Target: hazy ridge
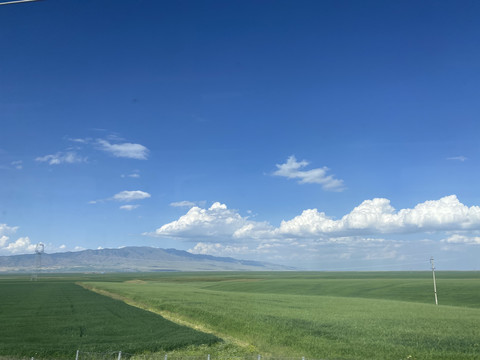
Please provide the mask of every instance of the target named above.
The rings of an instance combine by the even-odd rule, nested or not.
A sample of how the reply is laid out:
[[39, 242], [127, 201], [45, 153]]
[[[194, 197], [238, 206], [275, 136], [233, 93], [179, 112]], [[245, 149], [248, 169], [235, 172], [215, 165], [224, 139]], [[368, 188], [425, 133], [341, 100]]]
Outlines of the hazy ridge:
[[[118, 249], [109, 249], [87, 250], [73, 252], [55, 253], [51, 254], [45, 253], [41, 255], [41, 271], [48, 272], [124, 272], [147, 271], [214, 271], [244, 270], [248, 271], [277, 270], [292, 270], [292, 268], [263, 262], [236, 259], [228, 257], [217, 257], [209, 255], [192, 254], [186, 251], [171, 249], [164, 249], [148, 247], [126, 247]], [[35, 270], [36, 264], [35, 254], [0, 256], [0, 272], [30, 272]]]

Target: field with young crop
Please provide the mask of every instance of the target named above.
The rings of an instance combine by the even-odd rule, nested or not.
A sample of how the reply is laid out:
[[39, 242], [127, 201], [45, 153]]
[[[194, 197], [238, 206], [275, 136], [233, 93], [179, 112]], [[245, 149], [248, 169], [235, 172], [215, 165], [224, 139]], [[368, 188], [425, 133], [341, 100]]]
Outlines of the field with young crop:
[[[76, 350], [99, 352], [120, 351], [131, 354], [157, 353], [160, 359], [168, 352], [170, 358], [211, 354], [213, 359], [258, 354], [266, 356], [320, 359], [433, 359], [480, 359], [480, 272], [437, 272], [439, 306], [435, 306], [431, 272], [376, 272], [354, 273], [304, 272], [218, 272], [197, 273], [159, 273], [137, 274], [43, 275], [35, 283], [22, 276], [0, 276], [0, 358], [73, 359]], [[213, 333], [218, 337], [194, 330], [191, 327]], [[106, 296], [84, 289], [89, 288]]]
[[18, 357], [52, 359], [74, 359], [76, 350], [102, 352], [122, 350], [131, 353], [138, 353], [173, 350], [193, 344], [212, 344], [219, 340], [212, 335], [205, 334], [184, 326], [177, 325], [155, 314], [127, 305], [123, 302], [99, 295], [83, 288], [73, 283], [78, 278], [70, 277], [64, 279], [57, 277], [40, 279], [33, 282], [25, 277], [10, 277], [2, 276], [0, 280], [0, 358]]
[[328, 359], [480, 359], [480, 272], [439, 272], [437, 285], [440, 305], [435, 307], [431, 273], [404, 272], [353, 273], [180, 273], [137, 276], [137, 280], [86, 282], [87, 286], [112, 293], [172, 318], [200, 326], [221, 336], [230, 338], [263, 354]]

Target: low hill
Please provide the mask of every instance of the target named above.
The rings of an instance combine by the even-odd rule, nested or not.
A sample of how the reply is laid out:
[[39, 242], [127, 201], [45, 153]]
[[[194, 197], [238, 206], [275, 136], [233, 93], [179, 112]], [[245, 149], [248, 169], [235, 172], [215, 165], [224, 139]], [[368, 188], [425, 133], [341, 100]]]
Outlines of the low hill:
[[[126, 272], [177, 271], [242, 271], [293, 270], [284, 266], [255, 261], [239, 260], [228, 257], [218, 257], [207, 255], [192, 254], [186, 251], [171, 249], [164, 249], [148, 247], [126, 247], [118, 249], [105, 249], [58, 253], [49, 254], [45, 253], [41, 255], [41, 272]], [[35, 271], [36, 263], [35, 254], [22, 255], [0, 256], [0, 272], [30, 272]]]

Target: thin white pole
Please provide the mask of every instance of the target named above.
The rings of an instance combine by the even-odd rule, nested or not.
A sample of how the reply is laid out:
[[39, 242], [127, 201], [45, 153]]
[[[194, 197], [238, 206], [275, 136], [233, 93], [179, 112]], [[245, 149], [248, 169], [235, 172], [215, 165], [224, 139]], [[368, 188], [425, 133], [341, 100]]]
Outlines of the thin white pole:
[[76, 351], [76, 356], [75, 360], [78, 360], [79, 358], [79, 350]]
[[431, 256], [430, 260], [432, 268], [433, 280], [434, 286], [435, 304], [438, 305], [437, 291], [436, 284], [435, 271], [434, 262], [434, 258], [432, 257]]
[[121, 357], [122, 353], [123, 352], [119, 351], [118, 358], [117, 360], [121, 360]]

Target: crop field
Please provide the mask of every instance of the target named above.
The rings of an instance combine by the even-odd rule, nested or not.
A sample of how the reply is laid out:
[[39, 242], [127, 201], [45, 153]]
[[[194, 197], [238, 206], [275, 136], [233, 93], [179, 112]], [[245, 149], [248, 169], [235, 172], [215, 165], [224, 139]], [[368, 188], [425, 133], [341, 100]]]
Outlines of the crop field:
[[227, 335], [253, 347], [260, 353], [276, 356], [289, 356], [328, 359], [480, 359], [480, 276], [479, 272], [463, 273], [438, 273], [439, 306], [434, 306], [433, 287], [430, 273], [386, 273], [256, 273], [168, 274], [152, 277], [144, 276], [141, 281], [103, 282], [91, 282], [89, 286], [119, 295], [143, 306], [167, 315], [171, 315], [213, 331], [220, 336]]
[[55, 279], [41, 279], [35, 283], [23, 278], [0, 278], [0, 357], [22, 357], [74, 359], [76, 350], [102, 352], [123, 350], [130, 353], [164, 351], [172, 350], [194, 344], [211, 344], [220, 340], [212, 335], [202, 333], [189, 328], [175, 324], [155, 314], [127, 305], [123, 302], [99, 295], [74, 284], [74, 281], [59, 281]]
[[[431, 272], [381, 272], [347, 273], [312, 272], [214, 273], [166, 273], [65, 276], [52, 276], [31, 282], [14, 277], [0, 277], [0, 355], [71, 358], [77, 348], [94, 351], [119, 350], [134, 354], [154, 353], [184, 356], [212, 354], [212, 358], [229, 358], [241, 354], [261, 354], [265, 356], [316, 359], [480, 359], [480, 272], [437, 272], [439, 306], [435, 306]], [[146, 311], [124, 304], [126, 302], [151, 311]], [[213, 334], [195, 331], [191, 326]], [[180, 326], [164, 319], [188, 326]], [[75, 283], [92, 290], [86, 290]]]

